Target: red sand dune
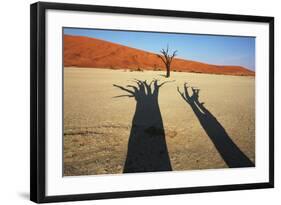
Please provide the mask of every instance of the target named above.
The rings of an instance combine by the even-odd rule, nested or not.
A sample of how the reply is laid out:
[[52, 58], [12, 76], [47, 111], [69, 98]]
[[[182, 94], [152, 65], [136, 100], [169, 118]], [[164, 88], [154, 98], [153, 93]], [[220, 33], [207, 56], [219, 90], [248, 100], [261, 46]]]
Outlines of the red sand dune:
[[[153, 53], [137, 49], [106, 41], [98, 39], [86, 37], [65, 35], [64, 38], [64, 66], [91, 67], [118, 69], [130, 69], [135, 70], [139, 69], [146, 70], [154, 70], [158, 69], [165, 70], [165, 67], [162, 61]], [[175, 58], [171, 65], [171, 70], [173, 71], [192, 72], [201, 73], [220, 74], [233, 75], [254, 76], [256, 73], [240, 66], [222, 66], [214, 65], [193, 61]]]

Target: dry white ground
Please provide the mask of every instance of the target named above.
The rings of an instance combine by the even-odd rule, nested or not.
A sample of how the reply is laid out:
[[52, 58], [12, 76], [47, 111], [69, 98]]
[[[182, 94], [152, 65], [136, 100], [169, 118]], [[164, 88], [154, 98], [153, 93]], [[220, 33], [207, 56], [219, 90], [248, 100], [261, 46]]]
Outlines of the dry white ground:
[[[66, 67], [64, 71], [64, 175], [87, 175], [113, 173], [122, 173], [127, 151], [128, 140], [135, 110], [136, 102], [133, 98], [125, 97], [115, 98], [113, 97], [127, 93], [113, 86], [115, 84], [123, 86], [134, 84], [133, 79], [146, 80], [159, 79], [160, 83], [166, 80], [162, 71], [154, 71], [134, 72], [119, 70]], [[200, 124], [191, 108], [177, 92], [177, 85], [182, 91], [184, 82], [200, 89], [199, 98], [200, 102], [204, 102], [205, 107], [211, 112], [225, 129], [232, 140], [253, 163], [255, 159], [255, 77], [200, 74], [192, 73], [172, 72], [169, 80], [175, 80], [174, 82], [166, 84], [160, 89], [159, 98], [159, 104], [166, 135], [166, 140], [170, 159], [173, 170], [181, 170], [223, 168], [227, 167], [215, 146]]]

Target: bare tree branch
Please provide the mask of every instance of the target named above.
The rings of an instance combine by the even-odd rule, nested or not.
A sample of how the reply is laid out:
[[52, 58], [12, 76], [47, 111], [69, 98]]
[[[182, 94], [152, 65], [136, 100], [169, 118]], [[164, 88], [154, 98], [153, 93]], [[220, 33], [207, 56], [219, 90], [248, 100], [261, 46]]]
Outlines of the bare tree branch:
[[157, 56], [162, 60], [164, 64], [166, 64], [166, 60], [160, 55], [158, 54]]
[[170, 75], [170, 67], [173, 59], [176, 55], [177, 54], [177, 50], [172, 53], [174, 54], [170, 55], [169, 54], [169, 46], [168, 44], [166, 50], [162, 48], [160, 51], [161, 54], [162, 52], [162, 55], [157, 54], [157, 58], [158, 57], [162, 60], [165, 65], [167, 73], [166, 75], [167, 79]]

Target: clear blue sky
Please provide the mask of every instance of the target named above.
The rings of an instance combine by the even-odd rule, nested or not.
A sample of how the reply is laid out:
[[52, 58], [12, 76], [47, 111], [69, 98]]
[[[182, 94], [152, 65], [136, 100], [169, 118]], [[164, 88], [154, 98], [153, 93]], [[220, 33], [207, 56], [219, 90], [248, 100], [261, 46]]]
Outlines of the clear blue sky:
[[70, 28], [64, 28], [64, 34], [97, 38], [131, 47], [156, 53], [159, 53], [159, 49], [166, 48], [168, 43], [170, 50], [178, 50], [177, 57], [185, 59], [192, 60], [219, 65], [239, 65], [247, 68], [251, 70], [255, 70], [255, 37], [227, 36], [209, 35], [187, 34], [176, 34], [164, 33], [144, 32], [122, 31], [107, 30]]

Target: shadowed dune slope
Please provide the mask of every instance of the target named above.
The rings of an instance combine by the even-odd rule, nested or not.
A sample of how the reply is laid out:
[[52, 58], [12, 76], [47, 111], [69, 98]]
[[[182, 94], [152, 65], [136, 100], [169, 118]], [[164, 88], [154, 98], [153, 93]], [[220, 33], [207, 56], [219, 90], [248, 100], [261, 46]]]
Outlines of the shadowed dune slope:
[[[147, 70], [165, 69], [163, 62], [159, 59], [155, 53], [153, 53], [137, 49], [102, 40], [88, 37], [64, 35], [64, 67], [72, 66], [81, 67], [112, 68], [110, 69], [130, 69], [134, 70], [138, 69]], [[233, 75], [254, 76], [256, 73], [241, 66], [222, 66], [214, 65], [193, 61], [175, 58], [171, 66], [172, 71], [192, 72], [199, 73], [220, 74]]]

